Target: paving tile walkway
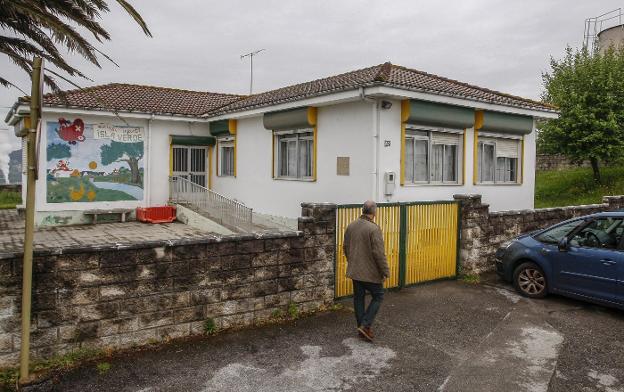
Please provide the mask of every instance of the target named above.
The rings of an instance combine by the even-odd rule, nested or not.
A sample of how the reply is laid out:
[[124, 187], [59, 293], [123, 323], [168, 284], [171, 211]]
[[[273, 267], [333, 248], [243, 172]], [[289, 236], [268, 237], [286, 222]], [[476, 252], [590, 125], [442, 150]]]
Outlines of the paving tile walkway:
[[[72, 247], [118, 245], [126, 245], [144, 242], [189, 239], [196, 239], [214, 237], [209, 233], [195, 229], [182, 223], [154, 224], [149, 224], [134, 221], [122, 223], [103, 223], [95, 225], [88, 225], [42, 228], [35, 231], [35, 250], [54, 250]], [[19, 217], [15, 210], [0, 210], [0, 254], [23, 253], [24, 227], [23, 218]]]

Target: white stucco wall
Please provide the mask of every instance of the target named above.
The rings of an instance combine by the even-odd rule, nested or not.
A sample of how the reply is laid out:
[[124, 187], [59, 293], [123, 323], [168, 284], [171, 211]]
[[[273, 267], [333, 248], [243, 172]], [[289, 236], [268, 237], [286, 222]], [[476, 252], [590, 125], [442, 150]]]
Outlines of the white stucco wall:
[[[317, 149], [318, 157], [316, 182], [273, 179], [271, 173], [272, 148], [271, 133], [263, 127], [261, 115], [238, 120], [237, 137], [237, 178], [213, 176], [213, 190], [241, 201], [259, 212], [290, 217], [300, 217], [302, 202], [326, 202], [345, 203], [360, 202], [372, 197], [372, 164], [371, 155], [373, 144], [373, 104], [365, 101], [318, 107], [318, 122]], [[337, 157], [350, 157], [350, 176], [340, 176], [336, 174]], [[212, 155], [216, 163], [216, 154]]]
[[[359, 203], [371, 198], [381, 201], [451, 200], [453, 195], [463, 193], [479, 193], [494, 211], [512, 209], [532, 208], [534, 203], [535, 165], [535, 131], [525, 137], [523, 184], [514, 185], [473, 185], [473, 129], [468, 129], [466, 135], [465, 180], [463, 185], [425, 186], [399, 186], [401, 129], [400, 118], [400, 101], [394, 100], [390, 109], [378, 109], [370, 99], [350, 102], [318, 107], [317, 182], [272, 179], [272, 133], [263, 127], [262, 114], [238, 119], [237, 136], [237, 177], [218, 177], [216, 171], [217, 154], [213, 153], [212, 189], [228, 197], [239, 200], [258, 212], [294, 218], [300, 216], [301, 202]], [[145, 132], [144, 181], [145, 190], [143, 201], [52, 203], [46, 202], [46, 131], [41, 134], [39, 170], [41, 174], [37, 184], [36, 205], [39, 217], [65, 211], [78, 211], [88, 209], [129, 208], [162, 205], [168, 202], [169, 150], [169, 135], [209, 136], [208, 122], [200, 121], [155, 119], [124, 117], [130, 126], [143, 127]], [[83, 115], [44, 112], [43, 120], [56, 122], [60, 116], [69, 119], [80, 117], [86, 124], [105, 123], [121, 125], [121, 121], [114, 116], [91, 113]], [[395, 193], [389, 197], [384, 196], [384, 172], [396, 172]], [[337, 176], [337, 157], [350, 157], [350, 176]], [[379, 136], [375, 137], [378, 128]]]
[[[381, 127], [379, 140], [381, 153], [380, 158], [379, 192], [376, 200], [393, 202], [400, 201], [415, 201], [452, 200], [453, 194], [477, 193], [483, 195], [483, 202], [489, 204], [492, 211], [533, 208], [534, 204], [535, 169], [535, 131], [525, 137], [524, 166], [523, 184], [474, 185], [473, 179], [474, 137], [474, 129], [468, 129], [466, 134], [465, 159], [465, 179], [464, 184], [452, 185], [399, 185], [400, 167], [401, 130], [400, 115], [400, 101], [392, 101], [392, 109], [380, 111]], [[395, 192], [391, 197], [383, 196], [383, 174], [386, 170], [396, 172], [397, 178]], [[391, 142], [389, 147], [384, 147], [384, 140]]]

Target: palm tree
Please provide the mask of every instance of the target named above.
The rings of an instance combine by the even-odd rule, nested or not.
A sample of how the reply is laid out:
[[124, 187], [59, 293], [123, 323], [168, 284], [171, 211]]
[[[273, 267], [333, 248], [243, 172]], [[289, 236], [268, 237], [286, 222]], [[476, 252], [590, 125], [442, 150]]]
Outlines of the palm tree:
[[[112, 61], [111, 59], [92, 45], [76, 28], [81, 28], [91, 33], [97, 41], [110, 40], [110, 36], [98, 21], [102, 14], [110, 11], [106, 0], [0, 0], [0, 53], [4, 53], [18, 66], [30, 75], [32, 71], [32, 57], [39, 56], [54, 66], [62, 73], [47, 68], [48, 73], [62, 79], [67, 80], [61, 73], [69, 76], [87, 78], [84, 74], [66, 61], [59, 51], [60, 46], [71, 52], [77, 53], [96, 66], [101, 67], [99, 60], [100, 56]], [[138, 24], [146, 35], [152, 37], [145, 22], [137, 11], [126, 0], [115, 0]], [[55, 91], [59, 91], [54, 77], [45, 75], [45, 83]], [[18, 88], [15, 84], [0, 75], [0, 85], [7, 87], [12, 86]]]

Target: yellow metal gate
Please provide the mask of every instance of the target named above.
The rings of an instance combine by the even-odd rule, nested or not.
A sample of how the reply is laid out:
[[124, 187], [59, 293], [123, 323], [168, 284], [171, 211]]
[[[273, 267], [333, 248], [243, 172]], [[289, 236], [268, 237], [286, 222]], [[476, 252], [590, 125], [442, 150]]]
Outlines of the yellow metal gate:
[[[458, 259], [459, 219], [459, 204], [455, 202], [412, 202], [408, 203], [378, 203], [378, 213], [375, 221], [380, 227], [384, 236], [385, 248], [391, 274], [384, 284], [386, 288], [402, 287], [429, 281], [455, 277], [457, 273]], [[352, 281], [345, 276], [347, 263], [343, 250], [344, 233], [348, 225], [361, 215], [361, 205], [340, 205], [337, 211], [335, 282], [335, 294], [337, 298], [352, 295]]]

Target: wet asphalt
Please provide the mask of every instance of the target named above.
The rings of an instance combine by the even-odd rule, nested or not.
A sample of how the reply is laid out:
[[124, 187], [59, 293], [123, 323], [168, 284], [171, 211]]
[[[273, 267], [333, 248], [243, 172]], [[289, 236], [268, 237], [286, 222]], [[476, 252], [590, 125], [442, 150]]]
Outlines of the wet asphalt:
[[518, 296], [504, 283], [491, 276], [486, 282], [477, 285], [456, 281], [436, 282], [388, 293], [375, 325], [376, 341], [372, 345], [356, 338], [354, 317], [349, 299], [343, 302], [345, 308], [300, 319], [292, 322], [165, 344], [160, 348], [127, 353], [107, 360], [111, 369], [101, 375], [94, 362], [55, 378], [55, 391], [224, 391], [256, 392], [302, 391], [306, 392], [345, 391], [593, 391], [617, 392], [624, 390], [624, 312], [554, 296], [541, 300], [529, 300]]

